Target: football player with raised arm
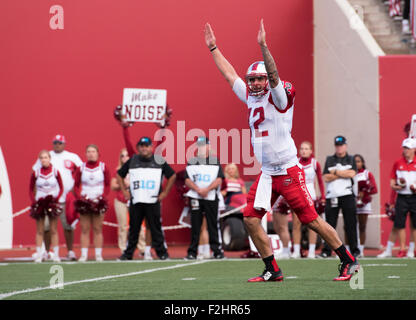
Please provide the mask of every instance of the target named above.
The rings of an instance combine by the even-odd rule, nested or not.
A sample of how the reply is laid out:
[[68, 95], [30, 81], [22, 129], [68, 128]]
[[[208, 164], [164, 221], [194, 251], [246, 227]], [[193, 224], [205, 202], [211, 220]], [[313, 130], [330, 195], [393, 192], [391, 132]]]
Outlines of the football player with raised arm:
[[264, 60], [251, 64], [246, 75], [247, 84], [240, 78], [233, 67], [222, 54], [216, 43], [216, 39], [210, 24], [205, 24], [205, 41], [216, 65], [239, 99], [248, 106], [251, 141], [256, 158], [262, 166], [262, 171], [248, 193], [247, 200], [247, 206], [244, 211], [244, 221], [249, 234], [253, 241], [265, 264], [265, 270], [261, 275], [247, 280], [251, 282], [274, 281], [283, 281], [283, 274], [274, 257], [267, 234], [261, 225], [261, 218], [270, 209], [280, 194], [284, 197], [301, 222], [319, 234], [335, 251], [341, 260], [340, 273], [334, 280], [339, 281], [348, 281], [359, 268], [358, 262], [346, 249], [335, 230], [321, 218], [317, 214], [311, 197], [305, 183], [305, 175], [297, 157], [297, 149], [291, 135], [295, 93], [295, 89], [291, 83], [280, 79], [274, 60], [266, 44], [266, 34], [262, 19], [257, 38]]

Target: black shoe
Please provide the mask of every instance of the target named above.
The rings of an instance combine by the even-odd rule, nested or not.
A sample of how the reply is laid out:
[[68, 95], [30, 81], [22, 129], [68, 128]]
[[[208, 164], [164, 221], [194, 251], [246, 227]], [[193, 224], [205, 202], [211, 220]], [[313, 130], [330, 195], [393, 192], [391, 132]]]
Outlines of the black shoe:
[[169, 257], [168, 253], [166, 253], [162, 254], [160, 257], [159, 255], [160, 260], [165, 260], [169, 259]]
[[252, 278], [248, 279], [248, 282], [261, 282], [272, 281], [276, 281], [278, 282], [283, 281], [283, 274], [280, 268], [278, 271], [268, 271], [266, 268], [262, 274], [262, 275]]
[[319, 255], [316, 256], [319, 258], [330, 258], [331, 256], [331, 254], [329, 254], [326, 252], [322, 251]]
[[194, 254], [190, 253], [188, 253], [185, 259], [186, 260], [196, 260], [196, 256]]
[[129, 257], [123, 254], [116, 260], [121, 261], [132, 260], [132, 257]]
[[221, 252], [213, 255], [214, 259], [224, 259], [225, 258], [223, 253]]
[[345, 262], [339, 265], [339, 272], [340, 272], [339, 276], [333, 279], [335, 281], [349, 281], [354, 273], [359, 271], [360, 265], [357, 259], [356, 258], [354, 262]]

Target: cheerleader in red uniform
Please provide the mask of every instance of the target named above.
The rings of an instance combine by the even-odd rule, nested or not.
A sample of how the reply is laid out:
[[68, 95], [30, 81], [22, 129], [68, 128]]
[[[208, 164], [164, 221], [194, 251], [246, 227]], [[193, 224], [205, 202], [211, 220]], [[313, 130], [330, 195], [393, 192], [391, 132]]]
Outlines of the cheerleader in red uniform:
[[60, 262], [59, 253], [59, 246], [57, 228], [57, 217], [62, 213], [62, 209], [58, 203], [58, 200], [63, 192], [63, 185], [61, 176], [58, 170], [54, 168], [51, 163], [51, 156], [47, 150], [42, 150], [39, 154], [39, 158], [41, 167], [33, 171], [31, 177], [30, 182], [29, 193], [32, 204], [31, 209], [30, 216], [36, 220], [36, 225], [37, 229], [36, 236], [36, 251], [35, 262], [38, 263], [42, 262], [42, 247], [44, 231], [45, 216], [49, 217], [50, 224], [51, 244], [53, 248], [52, 260], [55, 262]]
[[368, 217], [368, 215], [372, 213], [371, 204], [371, 196], [377, 193], [377, 188], [374, 176], [371, 172], [366, 169], [365, 162], [364, 158], [358, 154], [353, 157], [357, 167], [357, 173], [355, 177], [358, 186], [357, 207], [357, 214], [358, 218], [359, 230], [360, 243], [359, 247], [362, 258], [364, 255], [364, 246], [366, 238], [366, 228]]
[[[321, 167], [319, 163], [313, 156], [312, 143], [305, 141], [301, 143], [299, 151], [299, 162], [303, 167], [305, 174], [305, 180], [308, 191], [315, 203], [318, 214], [324, 213], [323, 212], [325, 201], [324, 183], [323, 183]], [[301, 257], [300, 251], [301, 233], [301, 223], [297, 216], [298, 215], [292, 215], [293, 223], [293, 236], [294, 248], [291, 258], [297, 258]], [[315, 232], [309, 229], [308, 231], [309, 235], [309, 243], [308, 258], [315, 258], [315, 251], [317, 236]], [[320, 198], [318, 198], [315, 188], [315, 180], [317, 180], [320, 192]]]
[[110, 189], [110, 173], [105, 164], [99, 160], [99, 151], [96, 145], [92, 144], [87, 146], [86, 151], [87, 162], [83, 162], [81, 166], [76, 169], [75, 176], [75, 180], [74, 189], [76, 197], [75, 206], [80, 215], [81, 235], [81, 258], [77, 261], [84, 262], [88, 259], [88, 251], [91, 226], [93, 231], [93, 236], [95, 248], [95, 257], [96, 261], [103, 261], [102, 254], [103, 239], [102, 226], [104, 215], [108, 207], [106, 199]]

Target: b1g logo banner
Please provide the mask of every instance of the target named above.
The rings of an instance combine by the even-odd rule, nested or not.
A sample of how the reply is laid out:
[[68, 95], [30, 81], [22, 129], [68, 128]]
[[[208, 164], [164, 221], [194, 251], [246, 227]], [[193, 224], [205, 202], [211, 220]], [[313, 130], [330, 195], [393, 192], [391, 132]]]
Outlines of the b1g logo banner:
[[156, 182], [153, 180], [140, 180], [136, 181], [133, 181], [133, 189], [135, 190], [140, 188], [143, 189], [154, 190], [156, 185]]
[[167, 91], [162, 89], [146, 89], [124, 88], [123, 93], [123, 100], [122, 113], [126, 121], [131, 122], [163, 122], [163, 116], [166, 111], [166, 105]]

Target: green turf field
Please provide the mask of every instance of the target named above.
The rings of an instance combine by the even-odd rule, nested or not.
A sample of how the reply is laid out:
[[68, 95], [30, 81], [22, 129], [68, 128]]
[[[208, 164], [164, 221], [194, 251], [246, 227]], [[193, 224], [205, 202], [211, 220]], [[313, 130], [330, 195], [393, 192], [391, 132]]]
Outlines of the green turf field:
[[[247, 279], [262, 272], [263, 264], [260, 260], [227, 260], [186, 261], [180, 260], [145, 262], [138, 261], [126, 262], [111, 261], [100, 263], [91, 262], [83, 263], [63, 263], [59, 264], [49, 263], [36, 264], [32, 263], [0, 263], [0, 299], [127, 299], [166, 300], [177, 299], [182, 300], [203, 299], [215, 300], [228, 299], [236, 300], [293, 299], [416, 299], [416, 259], [361, 259], [363, 281], [354, 283], [363, 285], [363, 289], [352, 289], [349, 282], [333, 282], [332, 278], [337, 275], [338, 260], [317, 260], [301, 259], [280, 261], [279, 265], [284, 272], [285, 280], [280, 283], [246, 283]], [[53, 275], [49, 269], [56, 264], [62, 266], [64, 289], [50, 289], [50, 280]]]

